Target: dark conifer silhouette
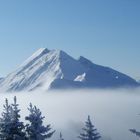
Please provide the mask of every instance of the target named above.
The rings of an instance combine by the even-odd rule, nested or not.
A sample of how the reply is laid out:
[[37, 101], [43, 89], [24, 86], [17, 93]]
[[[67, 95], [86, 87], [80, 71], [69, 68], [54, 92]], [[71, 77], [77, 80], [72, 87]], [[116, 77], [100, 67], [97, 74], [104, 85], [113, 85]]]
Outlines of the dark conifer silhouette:
[[3, 110], [2, 117], [0, 119], [0, 139], [3, 140], [24, 140], [26, 139], [25, 132], [24, 127], [25, 129], [23, 122], [22, 122], [18, 119], [20, 119], [20, 109], [18, 109], [19, 104], [18, 106], [17, 102], [16, 97], [14, 97], [14, 103], [11, 105], [8, 104], [8, 100], [6, 99], [4, 107], [3, 105], [4, 109], [4, 112]]
[[83, 140], [99, 140], [101, 137], [99, 133], [98, 133], [96, 128], [94, 126], [91, 121], [90, 116], [88, 116], [88, 118], [86, 122], [85, 123], [85, 127], [81, 130], [83, 130], [83, 133], [79, 134], [81, 135], [77, 137], [80, 139]]
[[39, 110], [36, 106], [32, 106], [32, 105], [31, 103], [28, 109], [30, 113], [29, 116], [28, 115], [25, 119], [30, 122], [28, 123], [30, 124], [27, 124], [26, 128], [27, 136], [29, 140], [45, 140], [49, 138], [53, 135], [55, 131], [51, 131], [51, 127], [50, 125], [44, 126], [43, 123], [43, 119], [46, 117], [42, 117], [42, 112], [41, 114], [40, 108]]

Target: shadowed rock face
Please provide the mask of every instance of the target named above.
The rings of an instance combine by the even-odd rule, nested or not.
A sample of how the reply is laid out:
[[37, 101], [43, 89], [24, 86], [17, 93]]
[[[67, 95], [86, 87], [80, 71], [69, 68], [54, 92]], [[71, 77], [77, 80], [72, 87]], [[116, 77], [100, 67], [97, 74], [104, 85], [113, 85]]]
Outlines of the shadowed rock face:
[[98, 88], [104, 87], [102, 88], [107, 87], [114, 87], [112, 88], [117, 87], [125, 87], [123, 86], [127, 87], [129, 86], [133, 87], [138, 86], [138, 83], [132, 78], [124, 74], [112, 69], [108, 67], [106, 67], [92, 63], [91, 61], [83, 57], [80, 57], [79, 62], [88, 69], [85, 75], [84, 80], [84, 81], [88, 87], [100, 87]]
[[89, 60], [81, 56], [78, 61], [70, 56], [66, 53], [60, 50], [49, 50], [45, 48], [41, 48], [30, 57], [17, 69], [6, 77], [4, 79], [0, 80], [0, 90], [5, 91], [20, 91], [24, 90], [29, 91], [41, 88], [43, 90], [65, 88], [104, 88], [125, 87], [123, 86], [130, 87], [134, 87], [139, 85], [135, 80], [128, 76], [124, 74], [110, 68], [94, 64]]

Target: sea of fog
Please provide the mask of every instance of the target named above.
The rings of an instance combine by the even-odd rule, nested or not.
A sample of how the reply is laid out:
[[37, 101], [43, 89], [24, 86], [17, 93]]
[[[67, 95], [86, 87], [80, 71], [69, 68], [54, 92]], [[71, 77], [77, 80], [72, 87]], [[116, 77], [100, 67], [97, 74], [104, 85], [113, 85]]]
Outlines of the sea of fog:
[[19, 105], [21, 109], [22, 119], [28, 114], [27, 108], [30, 102], [37, 106], [41, 110], [43, 115], [47, 118], [44, 119], [44, 124], [51, 124], [56, 131], [55, 135], [52, 138], [52, 140], [57, 140], [59, 137], [59, 133], [62, 132], [64, 139], [69, 140], [77, 140], [77, 137], [81, 131], [81, 129], [84, 125], [86, 119], [89, 114], [93, 123], [96, 127], [102, 136], [102, 140], [136, 140], [139, 138], [129, 132], [129, 128], [135, 128], [140, 131], [140, 89], [121, 89], [119, 90], [70, 90], [46, 92], [35, 92], [13, 93], [0, 93], [0, 112], [2, 112], [4, 103], [6, 98], [8, 98], [10, 103], [13, 103], [13, 98], [16, 94]]

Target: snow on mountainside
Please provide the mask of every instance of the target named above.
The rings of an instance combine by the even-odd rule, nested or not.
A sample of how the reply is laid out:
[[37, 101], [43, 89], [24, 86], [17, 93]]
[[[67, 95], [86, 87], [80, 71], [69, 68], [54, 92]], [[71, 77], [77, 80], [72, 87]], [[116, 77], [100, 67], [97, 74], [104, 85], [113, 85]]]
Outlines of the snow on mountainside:
[[20, 91], [24, 90], [29, 91], [41, 88], [43, 90], [65, 88], [92, 88], [96, 87], [100, 88], [107, 87], [112, 87], [133, 86], [138, 86], [138, 83], [133, 79], [126, 75], [116, 71], [110, 68], [101, 66], [94, 64], [86, 58], [82, 57], [78, 60], [75, 59], [70, 56], [64, 52], [59, 50], [49, 50], [45, 48], [41, 48], [30, 57], [21, 65], [15, 71], [11, 73], [0, 82], [0, 90], [5, 91]]

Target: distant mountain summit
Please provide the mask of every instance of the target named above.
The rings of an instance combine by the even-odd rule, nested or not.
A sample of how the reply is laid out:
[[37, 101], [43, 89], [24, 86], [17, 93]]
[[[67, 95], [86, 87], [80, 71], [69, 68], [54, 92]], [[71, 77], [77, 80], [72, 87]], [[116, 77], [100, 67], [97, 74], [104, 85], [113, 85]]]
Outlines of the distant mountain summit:
[[41, 48], [30, 57], [13, 72], [8, 75], [0, 81], [0, 90], [3, 91], [21, 91], [25, 90], [26, 91], [30, 91], [38, 89], [44, 90], [53, 89], [79, 88], [108, 88], [129, 87], [135, 87], [139, 85], [137, 81], [132, 78], [124, 74], [110, 68], [94, 64], [89, 60], [81, 56], [78, 60], [77, 60], [73, 58], [63, 51], [59, 50], [49, 50], [45, 48]]

